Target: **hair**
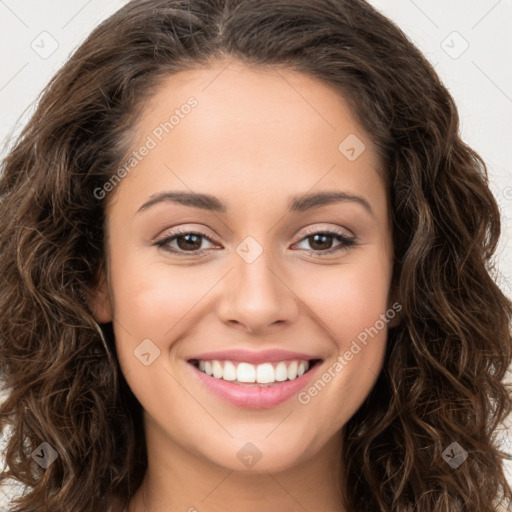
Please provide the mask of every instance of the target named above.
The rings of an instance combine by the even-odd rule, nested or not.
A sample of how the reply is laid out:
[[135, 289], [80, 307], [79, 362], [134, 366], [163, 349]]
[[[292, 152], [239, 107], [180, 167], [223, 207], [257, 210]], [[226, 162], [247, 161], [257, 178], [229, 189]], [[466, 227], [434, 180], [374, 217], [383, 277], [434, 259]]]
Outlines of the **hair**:
[[[401, 307], [399, 324], [389, 330], [383, 367], [371, 392], [343, 429], [343, 480], [340, 485], [348, 510], [405, 512], [494, 511], [497, 503], [512, 499], [495, 433], [512, 408], [510, 391], [503, 380], [512, 358], [511, 328], [512, 304], [495, 282], [493, 257], [500, 235], [500, 210], [489, 188], [485, 162], [460, 139], [458, 115], [454, 101], [427, 60], [396, 25], [362, 0], [133, 0], [99, 25], [46, 86], [30, 119], [3, 160], [0, 181], [0, 375], [9, 394], [0, 407], [0, 427], [11, 428], [5, 451], [6, 469], [0, 475], [0, 482], [10, 478], [26, 486], [26, 492], [11, 503], [12, 512], [100, 510], [119, 500], [125, 505], [141, 484], [147, 465], [141, 407], [122, 375], [116, 354], [112, 324], [97, 324], [87, 298], [106, 268], [105, 203], [94, 192], [112, 178], [131, 148], [135, 125], [145, 103], [168, 77], [180, 71], [204, 67], [226, 59], [252, 66], [269, 66], [309, 75], [340, 93], [375, 144], [384, 167], [392, 221], [394, 250], [392, 288]], [[443, 452], [454, 440], [469, 454], [467, 460], [456, 469], [443, 460]], [[30, 456], [44, 441], [52, 445], [59, 457], [44, 469]]]

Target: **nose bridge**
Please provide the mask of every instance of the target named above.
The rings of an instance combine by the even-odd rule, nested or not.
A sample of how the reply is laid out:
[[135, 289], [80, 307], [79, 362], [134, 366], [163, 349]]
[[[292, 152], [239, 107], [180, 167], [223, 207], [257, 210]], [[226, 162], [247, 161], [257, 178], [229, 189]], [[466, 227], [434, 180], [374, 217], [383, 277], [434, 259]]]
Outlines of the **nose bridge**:
[[221, 302], [220, 315], [222, 320], [226, 322], [235, 322], [244, 325], [249, 331], [254, 332], [270, 326], [274, 323], [293, 320], [297, 312], [293, 292], [283, 283], [284, 277], [279, 275], [279, 267], [270, 248], [265, 248], [252, 237], [247, 237], [236, 249], [236, 254], [233, 255], [233, 270], [227, 275]]
[[263, 253], [251, 262], [247, 261], [242, 258], [236, 264], [236, 270], [239, 276], [240, 292], [241, 297], [245, 297], [245, 302], [248, 304], [254, 303], [254, 305], [260, 303], [260, 306], [264, 304], [269, 306], [274, 302], [275, 296], [281, 292], [277, 289], [276, 282], [277, 278], [275, 273], [272, 269], [272, 258], [269, 249], [264, 255]]

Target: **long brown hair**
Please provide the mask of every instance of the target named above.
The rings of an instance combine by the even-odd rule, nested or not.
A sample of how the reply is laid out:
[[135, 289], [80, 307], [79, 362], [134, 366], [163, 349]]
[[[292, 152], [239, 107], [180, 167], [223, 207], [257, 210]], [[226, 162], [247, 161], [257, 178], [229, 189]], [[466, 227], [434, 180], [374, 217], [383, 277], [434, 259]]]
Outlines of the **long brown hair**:
[[[0, 427], [11, 429], [5, 452], [6, 468], [0, 482], [12, 477], [28, 489], [11, 507], [12, 512], [105, 510], [117, 497], [126, 504], [142, 482], [147, 463], [140, 406], [119, 369], [111, 324], [97, 324], [88, 305], [87, 296], [105, 265], [104, 210], [106, 198], [98, 200], [96, 192], [116, 173], [129, 149], [134, 125], [146, 100], [166, 76], [227, 58], [258, 66], [276, 66], [304, 73], [337, 89], [375, 142], [385, 166], [393, 223], [394, 264], [392, 284], [402, 308], [400, 324], [389, 330], [384, 367], [367, 399], [345, 427], [342, 459], [347, 479], [339, 483], [349, 510], [406, 512], [493, 511], [499, 498], [512, 499], [494, 433], [511, 409], [510, 393], [502, 381], [512, 358], [511, 330], [512, 304], [493, 280], [493, 257], [500, 234], [499, 209], [489, 189], [486, 166], [480, 157], [459, 138], [457, 107], [430, 64], [394, 24], [361, 0], [133, 0], [96, 28], [49, 83], [33, 115], [2, 164], [0, 183], [0, 372], [8, 396], [0, 408]], [[457, 469], [448, 463], [442, 452], [455, 441], [469, 456]], [[31, 454], [46, 441], [59, 456], [43, 469]]]

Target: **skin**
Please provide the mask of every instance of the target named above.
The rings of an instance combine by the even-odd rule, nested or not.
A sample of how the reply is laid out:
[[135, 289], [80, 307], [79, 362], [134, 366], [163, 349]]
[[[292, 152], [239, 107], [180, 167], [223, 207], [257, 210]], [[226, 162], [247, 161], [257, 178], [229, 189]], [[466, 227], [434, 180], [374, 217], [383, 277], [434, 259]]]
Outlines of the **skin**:
[[[92, 305], [97, 321], [114, 323], [117, 353], [124, 376], [143, 408], [149, 468], [142, 485], [129, 504], [128, 512], [179, 511], [338, 511], [343, 510], [336, 484], [343, 472], [340, 461], [342, 429], [372, 389], [382, 365], [389, 323], [305, 406], [294, 397], [279, 406], [263, 409], [242, 409], [219, 399], [192, 377], [187, 358], [196, 353], [233, 348], [256, 350], [279, 348], [304, 352], [323, 359], [319, 377], [349, 348], [353, 340], [391, 307], [392, 240], [388, 200], [377, 153], [367, 133], [359, 126], [344, 99], [331, 88], [307, 76], [284, 70], [252, 68], [232, 60], [170, 76], [146, 105], [134, 131], [134, 149], [139, 148], [155, 128], [193, 95], [199, 103], [117, 186], [109, 198], [107, 210], [107, 274], [98, 286]], [[212, 212], [165, 201], [137, 213], [138, 209], [154, 194], [164, 191], [191, 191], [212, 194], [227, 204], [227, 213]], [[291, 196], [321, 191], [341, 190], [367, 199], [373, 214], [354, 201], [339, 202], [300, 212], [286, 212]], [[202, 254], [176, 239], [169, 244], [184, 255], [176, 255], [154, 245], [155, 240], [171, 234], [178, 226], [207, 236], [196, 241]], [[335, 229], [357, 240], [357, 246], [345, 247], [335, 236], [326, 239], [322, 247], [342, 249], [324, 257], [308, 230], [319, 233]], [[367, 148], [352, 162], [337, 147], [350, 134], [355, 134]], [[235, 250], [248, 235], [254, 238], [262, 249], [261, 256], [249, 264]], [[147, 338], [160, 349], [160, 355], [147, 367], [134, 354], [135, 348]], [[236, 455], [248, 441], [254, 444], [263, 456], [251, 469], [245, 466]]]

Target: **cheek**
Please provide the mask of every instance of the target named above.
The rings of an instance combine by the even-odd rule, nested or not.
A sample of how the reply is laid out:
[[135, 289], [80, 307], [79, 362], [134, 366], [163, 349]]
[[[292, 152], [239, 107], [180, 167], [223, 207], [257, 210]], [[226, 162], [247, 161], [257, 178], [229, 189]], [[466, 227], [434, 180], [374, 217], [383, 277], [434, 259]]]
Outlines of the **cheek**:
[[309, 305], [323, 325], [323, 333], [330, 339], [332, 349], [322, 371], [311, 385], [298, 395], [299, 403], [303, 404], [305, 413], [304, 422], [310, 422], [311, 428], [315, 428], [314, 419], [322, 416], [327, 409], [330, 420], [322, 426], [325, 436], [331, 435], [345, 424], [363, 403], [374, 385], [382, 366], [386, 344], [388, 323], [381, 318], [388, 309], [387, 299], [390, 274], [387, 267], [382, 265], [378, 259], [366, 261], [364, 265], [357, 264], [340, 267], [336, 272], [323, 276], [317, 275], [315, 279], [315, 293], [309, 295]]
[[373, 386], [380, 371], [385, 351], [388, 327], [385, 316], [390, 306], [387, 302], [391, 273], [390, 260], [382, 250], [375, 247], [374, 251], [367, 251], [360, 257], [355, 257], [343, 265], [316, 273], [309, 281], [315, 283], [308, 293], [306, 302], [322, 324], [324, 333], [331, 341], [331, 354], [326, 362], [323, 373], [319, 375], [320, 382], [314, 383], [310, 395], [308, 389], [301, 403], [314, 402], [313, 408], [321, 407], [328, 403], [336, 404], [342, 399], [344, 406], [338, 409], [334, 408], [332, 412], [337, 418], [336, 425], [341, 425], [357, 410]]
[[136, 356], [146, 353], [147, 349], [156, 356], [149, 368], [169, 368], [169, 357], [179, 358], [179, 353], [174, 348], [183, 345], [179, 342], [184, 338], [190, 337], [195, 328], [200, 325], [206, 315], [204, 310], [210, 302], [216, 284], [225, 271], [216, 270], [208, 265], [188, 265], [175, 259], [167, 261], [166, 256], [154, 247], [135, 249], [124, 240], [112, 248], [110, 262], [110, 280], [111, 292], [114, 296], [113, 305], [115, 343], [119, 361], [126, 374], [134, 370], [137, 375], [147, 369], [139, 363], [145, 362]]
[[176, 326], [212, 286], [214, 280], [203, 272], [199, 272], [190, 267], [171, 268], [165, 264], [133, 259], [132, 261], [125, 261], [115, 267], [111, 273], [112, 288], [115, 292], [115, 317], [136, 339], [151, 338], [160, 346], [166, 338], [166, 334]]
[[[322, 321], [326, 330], [335, 339], [341, 351], [354, 338], [365, 329], [373, 325], [388, 308], [387, 301], [391, 274], [389, 265], [381, 253], [374, 253], [370, 252], [363, 258], [354, 257], [351, 261], [337, 267], [328, 267], [311, 273], [307, 283], [302, 283], [303, 297], [307, 297], [307, 303]], [[308, 283], [308, 287], [303, 286]]]

